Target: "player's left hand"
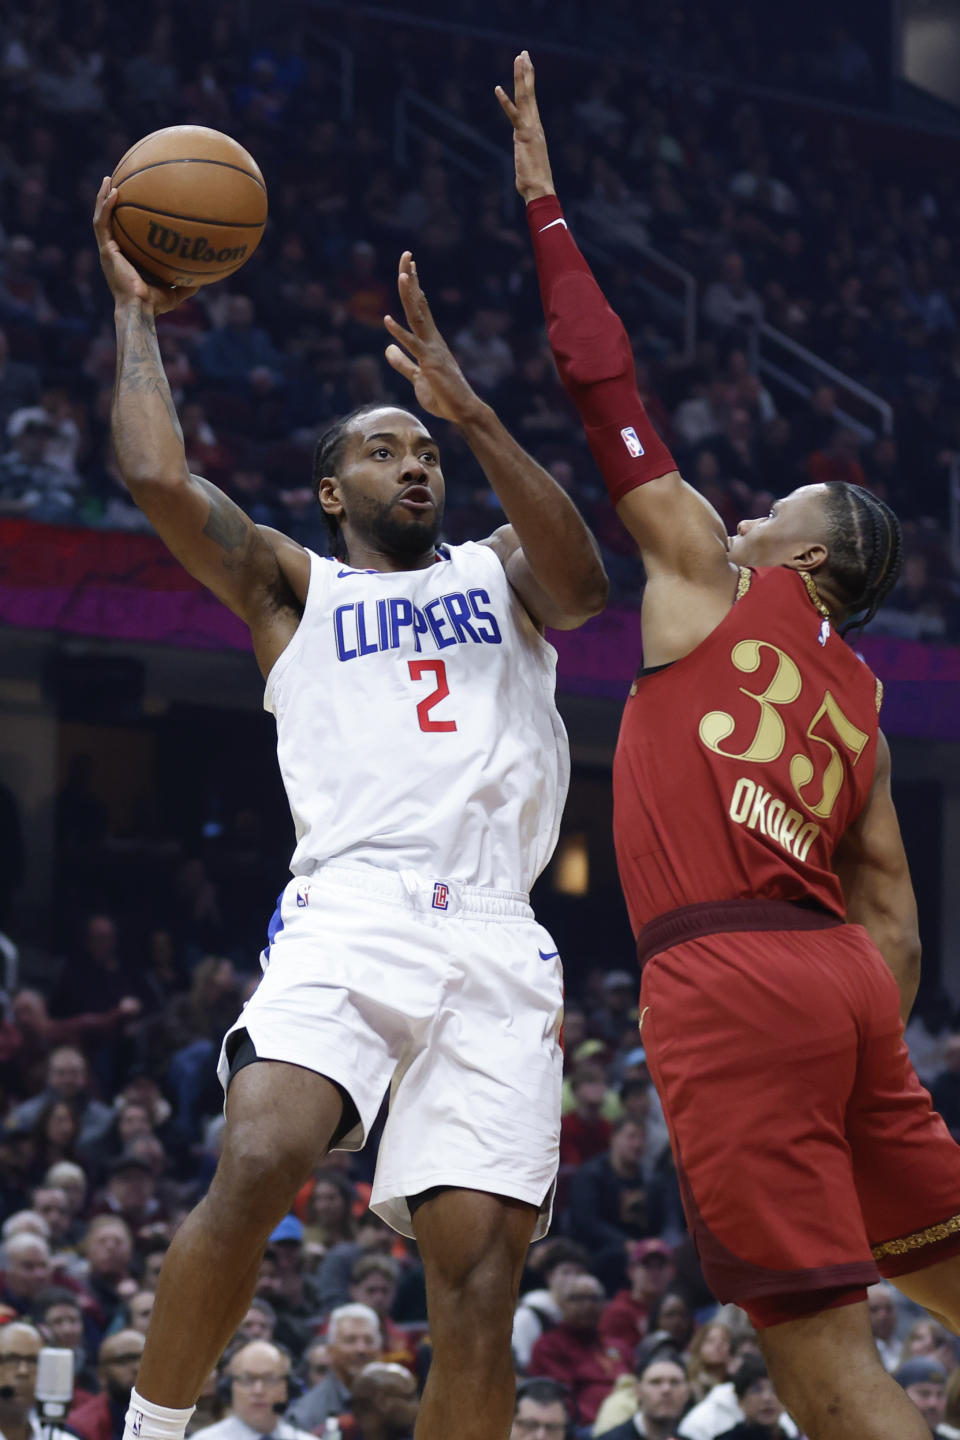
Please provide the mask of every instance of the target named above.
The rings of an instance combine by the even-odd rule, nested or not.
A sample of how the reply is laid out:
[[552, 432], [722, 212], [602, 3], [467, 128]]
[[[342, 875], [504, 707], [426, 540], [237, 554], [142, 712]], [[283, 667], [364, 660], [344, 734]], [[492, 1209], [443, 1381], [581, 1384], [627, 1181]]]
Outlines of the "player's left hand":
[[398, 287], [405, 316], [410, 328], [406, 329], [390, 315], [384, 318], [385, 327], [398, 343], [387, 346], [385, 356], [392, 368], [410, 381], [420, 404], [428, 413], [456, 424], [464, 422], [481, 406], [481, 401], [467, 381], [449, 347], [438, 329], [420, 285], [411, 251], [404, 251], [399, 264]]

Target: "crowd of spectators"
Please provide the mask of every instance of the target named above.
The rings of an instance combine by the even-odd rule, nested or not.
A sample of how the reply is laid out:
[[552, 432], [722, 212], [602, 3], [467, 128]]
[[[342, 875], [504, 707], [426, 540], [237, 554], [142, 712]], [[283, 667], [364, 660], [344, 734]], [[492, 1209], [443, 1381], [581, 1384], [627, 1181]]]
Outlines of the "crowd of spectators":
[[[0, 1368], [48, 1342], [74, 1351], [76, 1391], [67, 1424], [83, 1440], [120, 1440], [126, 1398], [148, 1325], [162, 1259], [172, 1236], [213, 1175], [223, 1123], [214, 1069], [220, 1036], [257, 982], [250, 965], [204, 953], [205, 924], [197, 914], [174, 935], [155, 933], [146, 965], [129, 966], [111, 915], [89, 915], [80, 946], [45, 994], [24, 985], [0, 997]], [[797, 1434], [771, 1387], [746, 1315], [732, 1307], [718, 1308], [705, 1286], [684, 1219], [662, 1113], [637, 1036], [636, 978], [628, 972], [594, 969], [567, 998], [561, 1159], [551, 1234], [531, 1249], [513, 1326], [513, 1350], [520, 1386], [515, 1435], [553, 1435], [746, 1440]], [[244, 1426], [279, 1440], [297, 1440], [294, 1430], [323, 1434], [330, 1421], [358, 1440], [409, 1437], [431, 1356], [423, 1273], [414, 1244], [391, 1232], [368, 1208], [378, 1126], [366, 1151], [333, 1153], [318, 1167], [269, 1241], [249, 1312], [202, 1394], [192, 1429], [220, 1426], [212, 1440], [250, 1440]], [[870, 1291], [870, 1315], [881, 1358], [925, 1411], [937, 1436], [960, 1436], [960, 1342], [884, 1284]], [[960, 1040], [943, 997], [930, 996], [912, 1019], [907, 1036], [917, 1065], [954, 1132], [960, 1137]], [[14, 1431], [0, 1390], [0, 1429], [15, 1440]]]
[[[509, 150], [509, 138], [490, 89], [509, 76], [509, 47], [377, 23], [339, 11], [272, 19], [269, 37], [242, 28], [239, 9], [192, 4], [186, 49], [175, 3], [119, 18], [101, 1], [34, 0], [0, 20], [0, 68], [5, 88], [0, 177], [0, 513], [49, 522], [138, 529], [145, 523], [125, 491], [110, 450], [108, 426], [114, 355], [109, 299], [89, 236], [89, 215], [99, 179], [142, 132], [182, 120], [227, 128], [257, 156], [270, 186], [271, 220], [264, 243], [236, 278], [207, 290], [162, 323], [162, 349], [193, 467], [224, 487], [257, 518], [322, 551], [326, 538], [308, 482], [312, 441], [339, 412], [371, 400], [411, 401], [404, 383], [384, 364], [382, 314], [394, 307], [398, 252], [412, 245], [436, 314], [472, 382], [581, 506], [601, 537], [617, 603], [637, 604], [643, 580], [630, 544], [613, 519], [546, 346], [535, 276], [518, 205], [509, 211], [495, 167], [486, 181], [467, 177], [443, 127], [398, 154], [392, 106], [399, 90], [414, 90]], [[950, 171], [925, 168], [923, 137], [905, 163], [885, 155], [882, 135], [868, 161], [843, 125], [664, 73], [543, 56], [539, 78], [559, 188], [578, 230], [602, 237], [613, 260], [599, 271], [635, 342], [641, 391], [688, 478], [712, 500], [730, 527], [805, 479], [865, 482], [904, 515], [908, 558], [902, 583], [877, 626], [911, 638], [938, 639], [959, 633], [958, 586], [945, 545], [949, 470], [960, 450], [960, 274], [954, 242], [960, 195]], [[896, 432], [867, 439], [845, 420], [843, 390], [823, 382], [806, 399], [763, 383], [752, 362], [751, 333], [762, 316], [873, 388], [896, 409]], [[720, 24], [715, 8], [689, 4], [649, 9], [645, 57], [728, 75], [712, 35], [748, 69], [766, 58], [764, 22], [742, 5]], [[645, 239], [698, 276], [701, 341], [694, 355], [683, 354], [676, 319], [635, 283], [631, 238]], [[500, 516], [486, 483], [456, 434], [444, 438], [451, 541], [492, 530]], [[352, 118], [345, 119], [329, 39], [347, 45], [355, 64]], [[643, 28], [635, 7], [612, 6], [608, 24]], [[581, 23], [575, 3], [556, 18], [561, 30]]]

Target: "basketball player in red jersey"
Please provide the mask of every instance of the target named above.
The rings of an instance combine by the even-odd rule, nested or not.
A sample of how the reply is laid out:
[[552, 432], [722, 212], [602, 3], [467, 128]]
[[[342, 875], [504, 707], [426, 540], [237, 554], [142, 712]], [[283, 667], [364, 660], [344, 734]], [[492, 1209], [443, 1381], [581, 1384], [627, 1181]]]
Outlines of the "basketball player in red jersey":
[[901, 1035], [918, 983], [919, 951], [915, 902], [890, 791], [890, 754], [877, 726], [881, 686], [841, 637], [849, 623], [865, 624], [894, 583], [900, 566], [900, 528], [889, 509], [857, 486], [804, 486], [728, 538], [718, 515], [682, 478], [642, 409], [628, 340], [570, 235], [555, 193], [526, 52], [515, 63], [515, 98], [497, 94], [513, 125], [517, 186], [526, 202], [552, 349], [620, 518], [638, 542], [647, 576], [642, 616], [644, 662], [626, 705], [614, 768], [615, 834], [621, 877], [643, 967], [640, 1003], [643, 1041], [669, 1124], [685, 1207], [705, 1275], [719, 1299], [742, 1304], [758, 1328], [777, 1392], [810, 1440], [922, 1440], [929, 1428], [880, 1363], [867, 1318], [865, 1287], [881, 1273], [952, 1328], [960, 1332], [960, 1154], [912, 1069]]

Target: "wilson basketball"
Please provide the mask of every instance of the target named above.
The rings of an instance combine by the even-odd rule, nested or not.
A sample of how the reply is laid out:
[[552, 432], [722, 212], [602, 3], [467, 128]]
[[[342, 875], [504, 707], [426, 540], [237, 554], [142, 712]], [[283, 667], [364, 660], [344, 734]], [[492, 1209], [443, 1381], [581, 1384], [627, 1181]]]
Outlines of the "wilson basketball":
[[112, 219], [114, 237], [125, 255], [146, 275], [168, 285], [205, 285], [228, 276], [244, 264], [262, 239], [268, 208], [265, 181], [253, 157], [233, 139], [218, 131], [197, 125], [176, 125], [151, 133], [128, 150], [114, 171], [112, 183], [119, 191]]

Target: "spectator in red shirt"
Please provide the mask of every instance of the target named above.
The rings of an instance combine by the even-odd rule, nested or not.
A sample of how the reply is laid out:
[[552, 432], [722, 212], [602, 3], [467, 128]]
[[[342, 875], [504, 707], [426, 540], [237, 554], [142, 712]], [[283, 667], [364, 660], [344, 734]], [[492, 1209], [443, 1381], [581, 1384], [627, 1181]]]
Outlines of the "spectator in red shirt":
[[535, 1342], [562, 1319], [559, 1298], [569, 1278], [588, 1273], [587, 1253], [582, 1248], [570, 1242], [561, 1239], [545, 1242], [543, 1247], [536, 1247], [530, 1259], [530, 1267], [539, 1271], [544, 1285], [527, 1291], [521, 1296], [514, 1315], [512, 1345], [515, 1362], [519, 1370], [527, 1373]]
[[571, 1078], [570, 1084], [576, 1107], [563, 1117], [561, 1124], [560, 1147], [560, 1164], [576, 1167], [607, 1150], [613, 1127], [600, 1113], [607, 1093], [605, 1073], [601, 1067], [590, 1064], [579, 1067]]
[[602, 1402], [620, 1375], [629, 1373], [631, 1368], [617, 1348], [601, 1338], [597, 1325], [604, 1305], [604, 1292], [598, 1280], [591, 1274], [570, 1277], [560, 1295], [561, 1322], [534, 1343], [529, 1375], [557, 1380], [567, 1385], [572, 1392], [577, 1422], [582, 1425], [592, 1425]]
[[630, 1287], [619, 1292], [605, 1308], [599, 1322], [599, 1331], [604, 1340], [618, 1349], [631, 1362], [639, 1342], [647, 1332], [650, 1312], [666, 1291], [674, 1278], [675, 1268], [670, 1247], [657, 1237], [628, 1243], [627, 1249], [627, 1273]]

